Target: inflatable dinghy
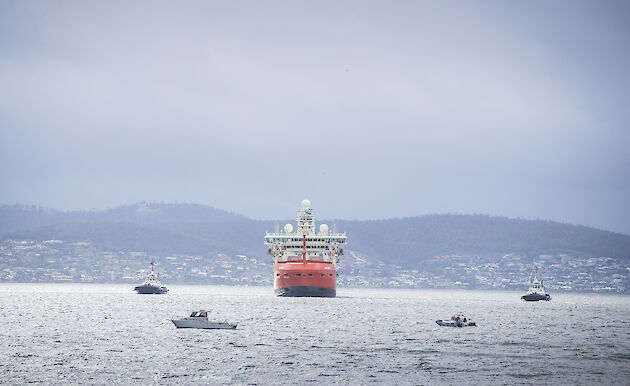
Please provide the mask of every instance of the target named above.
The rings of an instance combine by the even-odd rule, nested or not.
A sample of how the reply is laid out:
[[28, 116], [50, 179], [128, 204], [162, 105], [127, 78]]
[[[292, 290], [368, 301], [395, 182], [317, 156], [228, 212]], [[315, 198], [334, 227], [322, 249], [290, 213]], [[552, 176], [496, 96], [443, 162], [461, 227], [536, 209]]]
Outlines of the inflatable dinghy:
[[439, 326], [454, 327], [459, 327], [476, 326], [476, 322], [468, 322], [464, 323], [463, 321], [456, 322], [451, 320], [436, 320], [436, 324], [441, 325]]
[[454, 314], [450, 320], [436, 320], [436, 324], [441, 326], [452, 327], [457, 327], [476, 326], [476, 323], [470, 320], [462, 314]]

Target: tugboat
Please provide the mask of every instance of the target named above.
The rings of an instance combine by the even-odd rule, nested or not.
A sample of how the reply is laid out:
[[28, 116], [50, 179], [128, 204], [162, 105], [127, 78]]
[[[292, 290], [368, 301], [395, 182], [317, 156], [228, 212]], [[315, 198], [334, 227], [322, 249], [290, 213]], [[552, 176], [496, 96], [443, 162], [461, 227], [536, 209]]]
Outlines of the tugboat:
[[526, 301], [542, 301], [540, 300], [551, 301], [551, 296], [545, 292], [542, 281], [537, 279], [537, 268], [533, 274], [533, 280], [530, 275], [530, 286], [527, 293], [520, 298]]
[[476, 323], [470, 320], [462, 314], [456, 314], [452, 315], [450, 320], [436, 320], [436, 324], [447, 327], [459, 327], [476, 326]]
[[133, 289], [139, 294], [166, 294], [169, 290], [164, 286], [162, 286], [159, 279], [159, 275], [154, 269], [155, 262], [153, 261], [150, 262], [151, 269], [146, 278], [144, 284], [137, 286]]
[[208, 321], [208, 311], [201, 309], [203, 310], [192, 312], [190, 316], [185, 318], [172, 321], [177, 328], [185, 328], [208, 329], [236, 329], [237, 323], [219, 322]]

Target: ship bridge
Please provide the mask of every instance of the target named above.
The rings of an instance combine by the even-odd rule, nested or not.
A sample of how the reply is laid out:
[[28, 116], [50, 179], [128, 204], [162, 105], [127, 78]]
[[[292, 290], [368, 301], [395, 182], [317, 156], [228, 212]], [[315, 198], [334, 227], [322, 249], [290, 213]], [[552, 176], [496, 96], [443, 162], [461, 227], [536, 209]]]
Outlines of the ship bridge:
[[314, 213], [309, 200], [305, 199], [297, 213], [297, 228], [294, 233], [292, 224], [286, 224], [281, 232], [270, 233], [266, 233], [265, 238], [265, 243], [268, 247], [267, 253], [272, 256], [275, 263], [279, 262], [294, 261], [313, 261], [330, 262], [336, 265], [339, 261], [339, 257], [343, 254], [343, 247], [346, 243], [347, 237], [345, 233], [329, 232], [329, 227], [325, 224], [321, 224], [316, 232]]

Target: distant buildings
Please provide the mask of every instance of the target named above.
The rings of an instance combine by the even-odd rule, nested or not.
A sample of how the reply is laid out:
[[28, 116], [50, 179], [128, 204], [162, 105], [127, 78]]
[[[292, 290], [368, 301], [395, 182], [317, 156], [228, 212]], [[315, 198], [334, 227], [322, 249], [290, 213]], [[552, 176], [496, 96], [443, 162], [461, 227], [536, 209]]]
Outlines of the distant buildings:
[[[587, 258], [565, 255], [542, 255], [531, 258], [509, 254], [498, 256], [465, 256], [455, 255], [439, 256], [422, 262], [417, 269], [409, 269], [387, 263], [348, 249], [340, 262], [338, 283], [339, 287], [445, 288], [527, 290], [528, 279], [534, 265], [538, 266], [546, 287], [549, 291], [587, 291], [617, 293], [630, 293], [630, 267], [627, 261], [607, 257]], [[174, 254], [162, 256], [153, 256], [141, 251], [101, 251], [88, 242], [65, 242], [61, 240], [29, 241], [1, 240], [0, 245], [0, 282], [68, 282], [99, 283], [122, 282], [135, 283], [143, 280], [150, 261], [155, 260], [162, 279], [164, 283], [247, 285], [272, 286], [272, 261], [261, 251], [260, 257], [221, 254], [200, 256]]]

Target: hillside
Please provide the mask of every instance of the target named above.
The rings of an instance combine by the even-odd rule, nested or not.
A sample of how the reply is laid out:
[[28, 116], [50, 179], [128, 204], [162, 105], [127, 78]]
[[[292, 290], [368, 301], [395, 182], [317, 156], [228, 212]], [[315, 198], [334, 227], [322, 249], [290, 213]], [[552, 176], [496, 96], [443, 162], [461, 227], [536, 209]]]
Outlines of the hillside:
[[123, 222], [141, 224], [163, 224], [227, 222], [245, 220], [245, 217], [225, 211], [202, 205], [183, 203], [179, 204], [145, 203], [133, 204], [106, 210], [82, 211], [70, 211], [66, 212], [34, 206], [18, 205], [0, 205], [0, 235], [21, 230], [28, 230], [39, 227], [71, 223], [96, 222]]
[[532, 257], [541, 254], [571, 254], [579, 256], [597, 257], [602, 256], [630, 259], [630, 236], [587, 227], [540, 220], [527, 220], [481, 215], [428, 215], [419, 217], [371, 221], [343, 221], [339, 223], [341, 228], [352, 233], [352, 247], [369, 255], [386, 256], [395, 264], [410, 267], [436, 256], [451, 255], [469, 255], [490, 256], [503, 255], [509, 253]]
[[[276, 224], [283, 224], [289, 221], [259, 221], [205, 206], [190, 204], [155, 204], [125, 206], [105, 211], [65, 212], [20, 206], [0, 206], [0, 228], [3, 238], [23, 240], [42, 240], [57, 239], [71, 241], [90, 240], [98, 249], [120, 251], [144, 251], [156, 255], [175, 254], [205, 254], [222, 253], [261, 256], [266, 253], [262, 241], [265, 231], [272, 231]], [[630, 236], [586, 227], [539, 220], [527, 220], [479, 215], [429, 215], [409, 218], [367, 221], [337, 221], [338, 230], [349, 233], [348, 249], [389, 263], [411, 268], [419, 266], [424, 260], [446, 255], [499, 256], [509, 253], [532, 257], [541, 254], [570, 254], [589, 257], [605, 256], [630, 260]]]

